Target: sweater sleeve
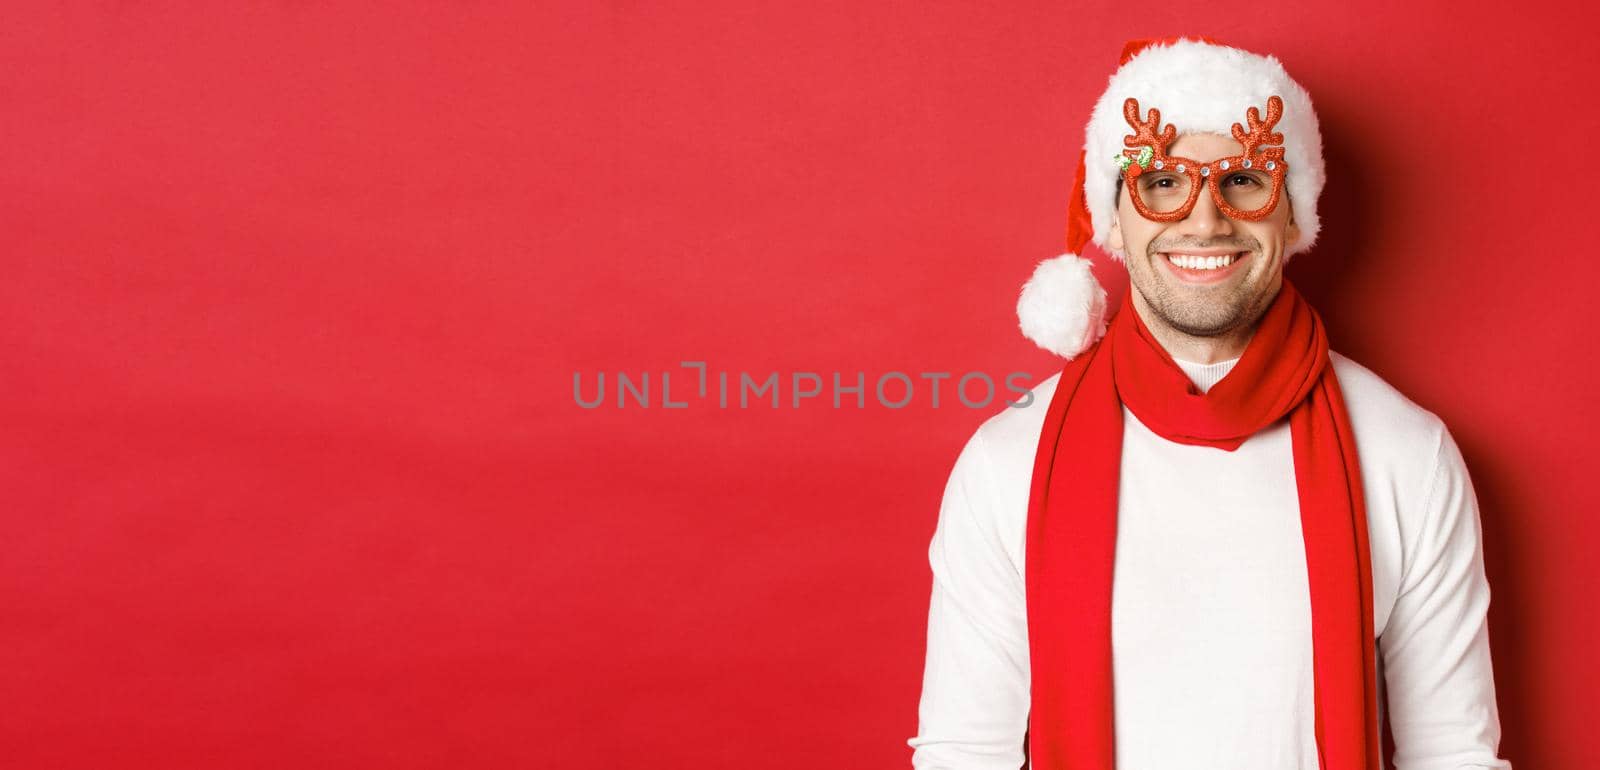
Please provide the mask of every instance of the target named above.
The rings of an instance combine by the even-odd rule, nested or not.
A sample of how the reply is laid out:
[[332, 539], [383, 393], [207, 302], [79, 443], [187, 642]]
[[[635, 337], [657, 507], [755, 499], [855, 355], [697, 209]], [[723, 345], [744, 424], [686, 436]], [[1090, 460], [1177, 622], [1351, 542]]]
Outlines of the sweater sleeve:
[[1509, 770], [1512, 764], [1498, 757], [1500, 731], [1487, 628], [1490, 591], [1484, 570], [1478, 502], [1462, 456], [1447, 428], [1441, 422], [1428, 489], [1423, 492], [1418, 526], [1408, 539], [1397, 599], [1379, 644], [1384, 664], [1389, 723], [1394, 738], [1396, 770]]
[[933, 576], [918, 734], [907, 742], [914, 750], [911, 764], [920, 770], [1015, 770], [1024, 763], [1023, 743], [1031, 701], [1024, 579], [1020, 567], [1006, 553], [994, 513], [993, 479], [980, 435], [976, 432], [961, 452], [949, 478], [928, 553]]

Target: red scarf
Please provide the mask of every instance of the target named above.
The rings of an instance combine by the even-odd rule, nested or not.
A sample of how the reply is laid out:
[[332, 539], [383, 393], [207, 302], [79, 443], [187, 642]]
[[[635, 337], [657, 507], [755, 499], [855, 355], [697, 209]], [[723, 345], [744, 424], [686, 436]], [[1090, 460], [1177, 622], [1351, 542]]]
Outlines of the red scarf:
[[1322, 770], [1377, 770], [1380, 763], [1370, 557], [1367, 524], [1355, 445], [1320, 316], [1285, 279], [1237, 365], [1206, 393], [1200, 393], [1125, 301], [1103, 339], [1065, 365], [1046, 415], [1035, 462], [1027, 521], [1026, 590], [1032, 684], [1028, 738], [1033, 766], [1039, 770], [1110, 770], [1114, 769], [1113, 688], [1111, 610], [1124, 404], [1150, 430], [1170, 441], [1234, 450], [1255, 433], [1288, 415], [1307, 564], [1314, 647], [1315, 735]]

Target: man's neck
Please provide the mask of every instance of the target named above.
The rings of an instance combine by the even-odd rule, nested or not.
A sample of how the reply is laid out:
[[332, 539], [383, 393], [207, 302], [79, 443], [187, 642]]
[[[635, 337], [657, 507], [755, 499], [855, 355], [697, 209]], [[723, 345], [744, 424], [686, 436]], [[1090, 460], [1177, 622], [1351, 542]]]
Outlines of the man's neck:
[[1252, 323], [1239, 329], [1215, 336], [1198, 336], [1185, 333], [1169, 326], [1145, 304], [1142, 298], [1135, 289], [1129, 297], [1144, 324], [1167, 352], [1175, 359], [1201, 364], [1211, 364], [1238, 358], [1243, 354], [1255, 331], [1256, 324]]

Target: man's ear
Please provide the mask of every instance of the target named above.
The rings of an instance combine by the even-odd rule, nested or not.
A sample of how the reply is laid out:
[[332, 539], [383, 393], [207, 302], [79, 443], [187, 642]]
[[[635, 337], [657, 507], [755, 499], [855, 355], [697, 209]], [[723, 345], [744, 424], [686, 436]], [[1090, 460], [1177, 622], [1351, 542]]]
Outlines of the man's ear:
[[1287, 226], [1285, 236], [1287, 245], [1293, 245], [1297, 243], [1301, 234], [1299, 227], [1294, 221], [1292, 212]]
[[1125, 250], [1125, 245], [1121, 231], [1119, 218], [1113, 215], [1112, 222], [1107, 237], [1109, 247], [1114, 251], [1119, 253]]

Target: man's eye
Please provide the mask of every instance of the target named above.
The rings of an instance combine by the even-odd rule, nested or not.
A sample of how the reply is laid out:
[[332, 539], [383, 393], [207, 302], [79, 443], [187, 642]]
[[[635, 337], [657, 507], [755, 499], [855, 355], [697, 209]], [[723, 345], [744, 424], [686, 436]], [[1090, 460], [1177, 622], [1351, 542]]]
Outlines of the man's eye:
[[1182, 199], [1192, 193], [1189, 179], [1185, 174], [1162, 170], [1154, 170], [1141, 173], [1136, 181], [1138, 194], [1150, 196], [1152, 200], [1158, 198], [1169, 202]]
[[1259, 182], [1249, 175], [1240, 173], [1230, 176], [1227, 181], [1228, 184], [1233, 185], [1246, 186], [1259, 184]]

